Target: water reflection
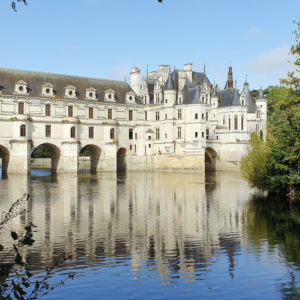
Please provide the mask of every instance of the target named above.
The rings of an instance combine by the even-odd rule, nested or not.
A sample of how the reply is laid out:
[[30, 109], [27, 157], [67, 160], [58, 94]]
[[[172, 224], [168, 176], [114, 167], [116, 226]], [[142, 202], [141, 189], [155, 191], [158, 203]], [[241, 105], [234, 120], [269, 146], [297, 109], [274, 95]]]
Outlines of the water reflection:
[[[50, 265], [62, 254], [70, 258], [68, 262], [62, 262], [61, 267], [79, 271], [109, 266], [119, 271], [118, 266], [128, 266], [133, 278], [142, 280], [146, 269], [150, 271], [151, 276], [159, 276], [161, 283], [168, 285], [173, 284], [175, 280], [183, 280], [190, 283], [201, 280], [206, 280], [209, 273], [224, 284], [228, 286], [228, 278], [244, 289], [253, 278], [242, 280], [241, 274], [243, 267], [241, 261], [247, 260], [244, 267], [247, 271], [249, 259], [254, 266], [260, 260], [259, 255], [265, 255], [266, 243], [271, 256], [279, 250], [287, 261], [299, 266], [299, 214], [262, 208], [256, 202], [249, 201], [249, 195], [252, 191], [244, 180], [237, 173], [208, 173], [205, 185], [201, 174], [189, 174], [164, 172], [142, 173], [101, 173], [96, 174], [82, 173], [77, 176], [65, 174], [42, 176], [38, 173], [33, 173], [31, 177], [11, 175], [0, 181], [0, 189], [1, 209], [7, 207], [25, 191], [32, 195], [27, 204], [28, 213], [25, 218], [16, 218], [11, 226], [20, 228], [29, 221], [39, 226], [34, 235], [36, 243], [24, 254], [36, 271]], [[297, 286], [297, 281], [286, 280], [281, 288], [290, 291], [293, 284]], [[254, 261], [246, 255], [253, 252], [256, 257]]]
[[[300, 205], [296, 203], [292, 205], [283, 202], [282, 199], [263, 199], [255, 195], [246, 205], [244, 210], [245, 224], [245, 233], [248, 237], [247, 239], [251, 244], [247, 248], [255, 249], [259, 248], [260, 249], [264, 248], [267, 240], [268, 246], [268, 251], [271, 256], [278, 251], [283, 258], [287, 268], [288, 278], [289, 280], [280, 284], [279, 288], [283, 298], [286, 299], [300, 299], [300, 282], [299, 278], [300, 262]], [[255, 250], [257, 254], [263, 252]]]

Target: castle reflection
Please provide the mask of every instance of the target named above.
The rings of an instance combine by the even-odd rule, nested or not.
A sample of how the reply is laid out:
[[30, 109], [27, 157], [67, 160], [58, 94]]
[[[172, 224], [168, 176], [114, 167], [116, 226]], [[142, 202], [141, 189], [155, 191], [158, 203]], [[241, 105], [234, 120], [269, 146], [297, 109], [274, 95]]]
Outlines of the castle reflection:
[[[180, 276], [192, 281], [203, 272], [208, 272], [216, 256], [221, 255], [228, 255], [228, 272], [234, 277], [235, 256], [244, 242], [242, 236], [242, 219], [243, 207], [249, 196], [250, 189], [245, 181], [237, 173], [209, 173], [204, 184], [202, 174], [161, 172], [147, 173], [140, 172], [126, 174], [102, 173], [93, 175], [84, 173], [77, 176], [64, 174], [41, 177], [9, 175], [6, 179], [0, 180], [1, 211], [5, 209], [24, 192], [30, 193], [31, 197], [27, 204], [28, 213], [13, 220], [11, 226], [20, 230], [24, 224], [31, 222], [38, 226], [34, 236], [36, 243], [26, 250], [25, 256], [37, 270], [50, 265], [63, 253], [71, 260], [62, 263], [82, 268], [90, 266], [112, 265], [126, 263], [131, 265], [133, 277], [138, 278], [141, 268], [146, 267], [157, 271], [166, 283], [174, 276]], [[1, 239], [9, 239], [2, 232]]]

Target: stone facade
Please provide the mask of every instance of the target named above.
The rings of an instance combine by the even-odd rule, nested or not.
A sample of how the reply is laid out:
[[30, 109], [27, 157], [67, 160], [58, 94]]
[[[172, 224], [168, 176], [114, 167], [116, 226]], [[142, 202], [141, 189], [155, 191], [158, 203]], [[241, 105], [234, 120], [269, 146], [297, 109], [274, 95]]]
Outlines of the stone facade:
[[2, 173], [29, 173], [31, 166], [31, 155], [38, 146], [43, 145], [51, 152], [51, 170], [58, 172], [77, 172], [79, 168], [79, 152], [87, 150], [90, 156], [91, 171], [142, 170], [189, 170], [203, 172], [205, 167], [226, 170], [237, 170], [240, 157], [245, 151], [251, 131], [260, 131], [266, 137], [266, 102], [261, 92], [259, 98], [255, 100], [251, 97], [247, 81], [241, 92], [233, 87], [232, 68], [229, 69], [227, 82], [224, 91], [212, 85], [204, 72], [194, 72], [191, 64], [186, 64], [183, 70], [175, 70], [171, 73], [167, 65], [159, 66], [159, 70], [142, 79], [138, 68], [133, 68], [131, 74], [131, 87], [124, 82], [6, 69], [0, 69], [0, 151], [2, 158]]

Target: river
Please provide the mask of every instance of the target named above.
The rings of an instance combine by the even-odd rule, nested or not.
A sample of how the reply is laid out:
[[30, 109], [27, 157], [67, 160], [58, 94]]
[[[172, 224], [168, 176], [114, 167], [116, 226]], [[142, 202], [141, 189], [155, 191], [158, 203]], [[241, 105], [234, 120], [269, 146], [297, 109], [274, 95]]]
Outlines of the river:
[[[202, 174], [165, 172], [130, 172], [126, 174], [104, 173], [93, 174], [81, 173], [76, 176], [67, 174], [51, 175], [47, 170], [33, 170], [31, 176], [13, 175], [0, 179], [0, 211], [6, 210], [12, 202], [26, 192], [32, 196], [26, 204], [27, 214], [16, 218], [7, 226], [19, 232], [29, 221], [37, 226], [34, 235], [35, 242], [32, 247], [24, 248], [23, 255], [30, 263], [36, 278], [43, 274], [45, 268], [60, 260], [50, 281], [57, 282], [71, 272], [76, 276], [50, 292], [45, 299], [183, 299], [300, 299], [300, 217], [298, 211], [264, 205], [253, 198], [254, 192], [238, 172], [213, 172], [206, 175], [205, 184]], [[2, 243], [10, 238], [2, 231], [0, 236]]]

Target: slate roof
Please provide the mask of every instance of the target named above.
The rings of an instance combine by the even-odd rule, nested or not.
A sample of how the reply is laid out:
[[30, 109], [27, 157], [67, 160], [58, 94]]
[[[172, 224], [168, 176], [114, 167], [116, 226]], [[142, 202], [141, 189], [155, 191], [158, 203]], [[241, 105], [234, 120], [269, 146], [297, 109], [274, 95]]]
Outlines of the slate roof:
[[[85, 100], [86, 91], [85, 90], [89, 88], [96, 88], [96, 97], [98, 101], [104, 101], [105, 90], [111, 89], [115, 91], [115, 98], [117, 103], [125, 103], [126, 95], [127, 92], [133, 91], [127, 82], [111, 80], [81, 77], [66, 75], [20, 70], [0, 68], [0, 90], [3, 95], [13, 95], [15, 88], [16, 81], [22, 80], [27, 83], [28, 92], [28, 96], [33, 97], [41, 97], [42, 90], [42, 86], [48, 83], [53, 84], [55, 98], [60, 99], [65, 98], [65, 87], [72, 85], [77, 88], [76, 89], [77, 100]], [[136, 97], [138, 103], [142, 103], [138, 97]]]
[[176, 90], [176, 88], [173, 80], [171, 74], [169, 74], [169, 76], [163, 87], [164, 90]]
[[200, 97], [201, 91], [200, 87], [197, 83], [193, 82], [189, 82], [187, 81], [183, 89], [184, 100], [183, 103], [186, 104], [190, 104], [201, 103], [201, 101]]
[[219, 99], [219, 107], [236, 106], [241, 106], [239, 93], [237, 89], [232, 89], [231, 91], [226, 89], [227, 90], [223, 90], [218, 93]]
[[[219, 107], [237, 106], [241, 106], [240, 98], [240, 94], [238, 90], [234, 88], [232, 90], [228, 90], [226, 89], [218, 92], [219, 102]], [[255, 101], [251, 95], [250, 91], [247, 83], [244, 87], [243, 91], [245, 94], [245, 104], [247, 107], [247, 112], [250, 113], [255, 113], [256, 109], [256, 105]]]

